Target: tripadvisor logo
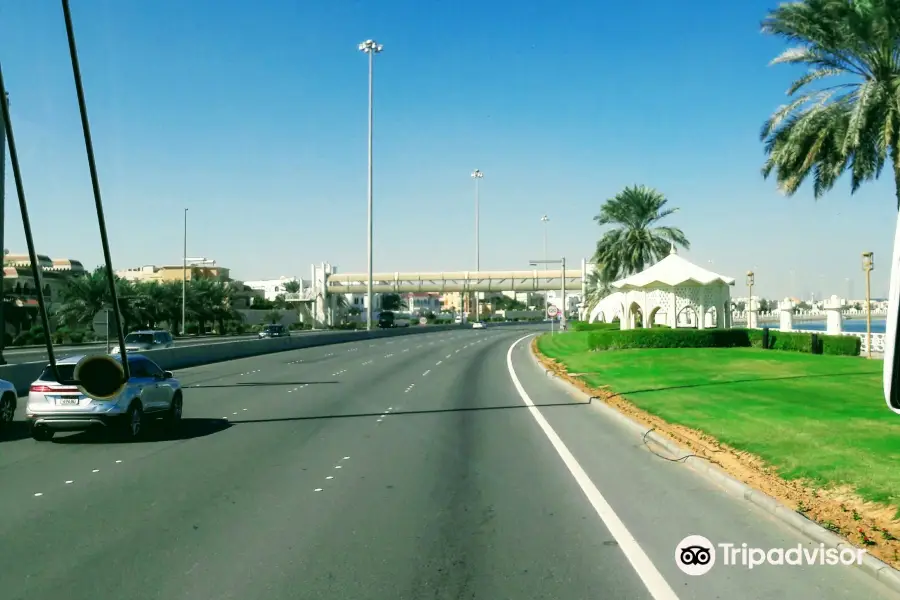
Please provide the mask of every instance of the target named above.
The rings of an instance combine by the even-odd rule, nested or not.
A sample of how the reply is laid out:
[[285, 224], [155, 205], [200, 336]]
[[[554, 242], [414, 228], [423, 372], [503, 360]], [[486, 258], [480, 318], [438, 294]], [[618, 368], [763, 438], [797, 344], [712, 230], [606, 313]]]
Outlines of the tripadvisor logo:
[[809, 546], [802, 544], [787, 548], [772, 548], [766, 549], [750, 546], [746, 543], [725, 543], [713, 544], [709, 539], [699, 535], [689, 535], [677, 544], [675, 554], [675, 561], [681, 571], [692, 576], [699, 576], [708, 573], [718, 561], [722, 566], [752, 568], [767, 564], [777, 566], [829, 565], [831, 566], [861, 564], [867, 550], [855, 548], [826, 548], [824, 544]]

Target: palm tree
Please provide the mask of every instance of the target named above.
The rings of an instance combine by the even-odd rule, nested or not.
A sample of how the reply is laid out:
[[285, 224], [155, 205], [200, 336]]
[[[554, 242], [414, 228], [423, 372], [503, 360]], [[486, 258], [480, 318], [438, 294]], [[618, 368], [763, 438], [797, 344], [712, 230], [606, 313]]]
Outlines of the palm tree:
[[[793, 83], [787, 92], [791, 102], [778, 108], [763, 126], [761, 135], [768, 158], [762, 170], [766, 178], [775, 170], [778, 187], [790, 197], [812, 172], [814, 180], [814, 195], [816, 200], [829, 190], [846, 170], [851, 173], [851, 193], [856, 192], [863, 182], [878, 178], [888, 157], [893, 165], [897, 206], [900, 210], [900, 4], [895, 0], [805, 0], [783, 5], [771, 12], [763, 22], [763, 31], [797, 44], [773, 60], [772, 64], [804, 65], [809, 71]], [[811, 84], [828, 79], [832, 84], [811, 89]]]
[[680, 228], [656, 225], [662, 220], [676, 212], [678, 208], [664, 208], [668, 201], [658, 190], [641, 185], [626, 188], [603, 204], [599, 214], [593, 218], [600, 226], [613, 225], [618, 227], [607, 231], [597, 243], [593, 261], [599, 265], [604, 280], [611, 281], [638, 272], [667, 255], [674, 244], [687, 249], [691, 246]]
[[285, 283], [283, 287], [285, 292], [293, 294], [300, 292], [301, 286], [300, 281], [292, 280]]
[[612, 291], [609, 280], [605, 279], [601, 270], [594, 270], [588, 276], [585, 282], [585, 295], [583, 308], [585, 317], [588, 317], [593, 309], [606, 297], [612, 293]]
[[392, 293], [382, 294], [381, 301], [381, 308], [385, 311], [398, 311], [407, 307], [400, 294]]
[[[58, 322], [71, 328], [90, 326], [95, 314], [111, 303], [105, 268], [100, 266], [91, 273], [80, 277], [73, 278], [61, 292], [61, 305], [56, 312]], [[137, 313], [134, 304], [138, 295], [135, 286], [130, 282], [116, 277], [117, 294], [125, 328], [138, 324], [143, 320]]]

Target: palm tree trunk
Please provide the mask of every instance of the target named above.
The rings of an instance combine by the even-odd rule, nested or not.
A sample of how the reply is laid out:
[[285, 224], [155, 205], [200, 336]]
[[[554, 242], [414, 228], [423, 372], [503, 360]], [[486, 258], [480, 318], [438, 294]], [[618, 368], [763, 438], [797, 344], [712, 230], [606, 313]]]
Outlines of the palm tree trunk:
[[891, 156], [893, 165], [895, 185], [895, 193], [897, 201], [897, 208], [900, 212], [900, 140], [896, 135], [891, 150]]

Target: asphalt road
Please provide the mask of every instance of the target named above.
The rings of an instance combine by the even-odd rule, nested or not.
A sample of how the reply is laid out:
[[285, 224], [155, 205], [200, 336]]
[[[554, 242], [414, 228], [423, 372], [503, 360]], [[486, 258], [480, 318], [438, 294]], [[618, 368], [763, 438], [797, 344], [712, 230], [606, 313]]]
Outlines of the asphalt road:
[[340, 600], [513, 599], [785, 599], [891, 598], [892, 594], [855, 569], [843, 566], [741, 568], [718, 565], [701, 578], [679, 572], [674, 560], [676, 544], [689, 534], [765, 548], [812, 544], [756, 508], [734, 500], [681, 464], [664, 460], [590, 404], [577, 403], [536, 368], [526, 351], [529, 338], [510, 348], [534, 327], [500, 327], [424, 334], [319, 347], [188, 369], [178, 373], [186, 387], [184, 424], [178, 440], [154, 432], [144, 441], [124, 445], [84, 434], [60, 435], [51, 443], [36, 443], [17, 425], [0, 445], [0, 595], [5, 600], [171, 600], [323, 598]]

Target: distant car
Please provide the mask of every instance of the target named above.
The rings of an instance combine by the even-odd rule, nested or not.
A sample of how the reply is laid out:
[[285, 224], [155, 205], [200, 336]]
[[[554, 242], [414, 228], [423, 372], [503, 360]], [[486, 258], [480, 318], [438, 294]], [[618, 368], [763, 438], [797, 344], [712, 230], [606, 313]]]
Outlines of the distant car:
[[[142, 330], [131, 332], [125, 336], [125, 345], [127, 353], [138, 352], [155, 349], [166, 348], [171, 348], [174, 344], [174, 340], [172, 336], [168, 331], [160, 330]], [[115, 345], [110, 353], [111, 355], [120, 354], [120, 346]]]
[[478, 321], [473, 323], [472, 328], [474, 329], [476, 328], [481, 329], [486, 328], [486, 323], [483, 321]]
[[0, 380], [0, 433], [4, 427], [13, 421], [17, 405], [17, 394], [14, 385], [9, 382], [4, 380]]
[[[31, 436], [38, 441], [48, 441], [59, 431], [80, 431], [93, 428], [115, 429], [129, 440], [137, 439], [143, 431], [145, 423], [150, 419], [163, 418], [169, 426], [176, 426], [181, 422], [183, 407], [183, 393], [180, 383], [171, 372], [163, 370], [153, 361], [141, 354], [128, 354], [130, 378], [119, 395], [109, 400], [96, 400], [82, 394], [77, 387], [62, 385], [55, 380], [52, 368], [48, 365], [37, 380], [31, 384], [25, 410]], [[78, 355], [57, 360], [57, 368], [64, 379], [73, 378], [75, 366], [84, 356]], [[121, 355], [113, 356], [121, 362]]]
[[259, 333], [259, 339], [265, 338], [288, 337], [290, 336], [290, 332], [288, 328], [280, 324], [268, 324]]

